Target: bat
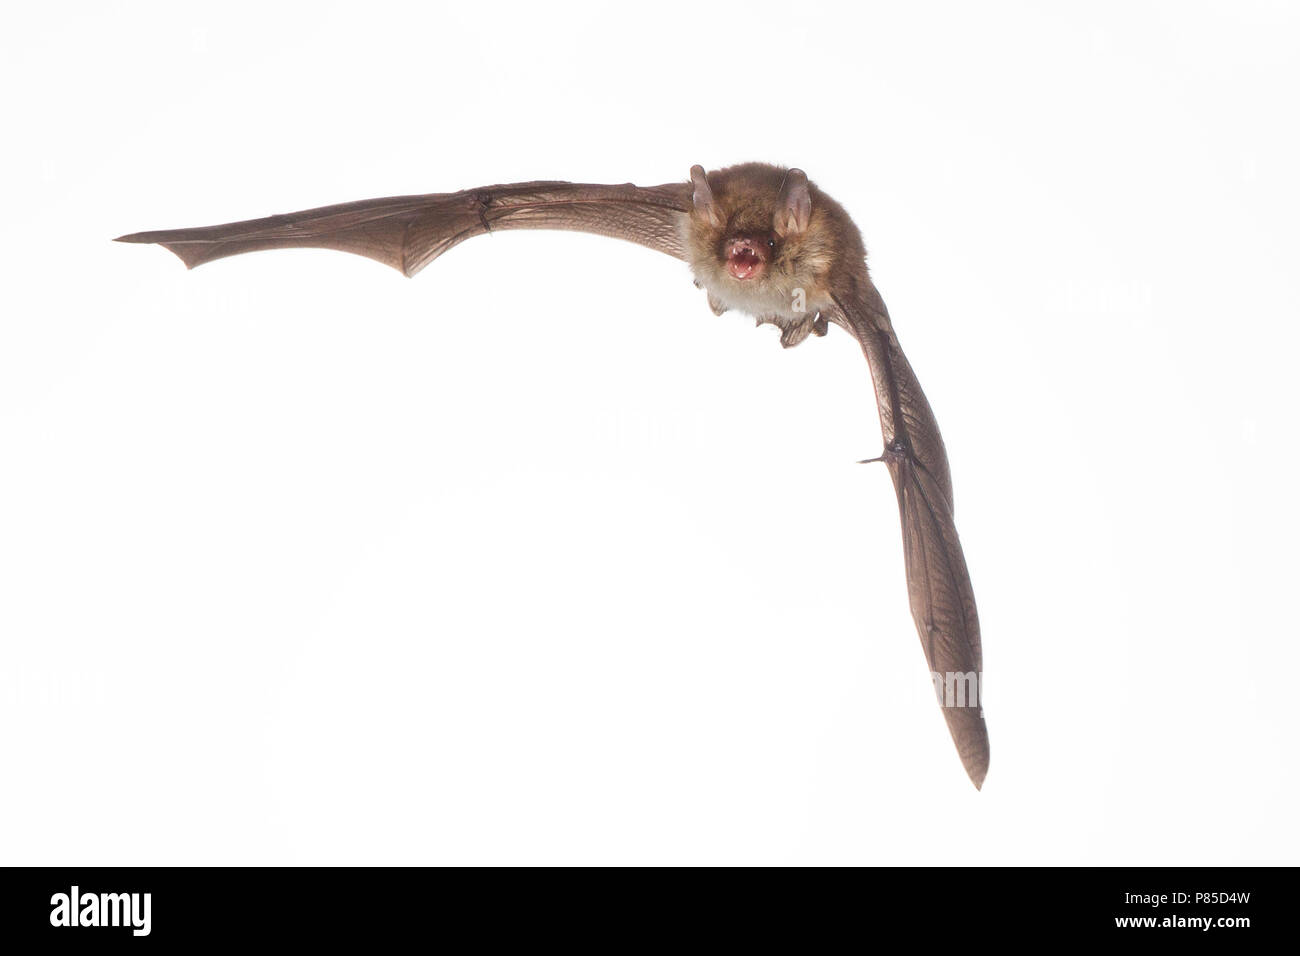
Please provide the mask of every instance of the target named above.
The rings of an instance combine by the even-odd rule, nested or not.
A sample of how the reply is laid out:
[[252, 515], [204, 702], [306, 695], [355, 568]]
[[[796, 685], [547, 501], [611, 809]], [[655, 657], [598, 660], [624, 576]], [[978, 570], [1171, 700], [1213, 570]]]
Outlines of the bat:
[[897, 493], [910, 608], [949, 730], [966, 771], [977, 789], [983, 785], [989, 762], [989, 742], [979, 694], [982, 684], [982, 647], [973, 591], [953, 517], [953, 497], [946, 451], [933, 412], [895, 334], [887, 309], [869, 274], [862, 234], [842, 206], [812, 183], [801, 169], [749, 162], [709, 172], [697, 165], [690, 170], [690, 181], [647, 187], [545, 181], [487, 186], [458, 192], [365, 200], [218, 226], [135, 233], [116, 241], [161, 244], [191, 268], [216, 259], [259, 250], [296, 247], [333, 249], [369, 257], [411, 276], [467, 238], [507, 229], [577, 230], [631, 241], [684, 260], [716, 315], [733, 309], [779, 329], [781, 346], [794, 347], [812, 336], [825, 336], [831, 323], [853, 336], [865, 355], [873, 383], [885, 449], [875, 460], [886, 465]]

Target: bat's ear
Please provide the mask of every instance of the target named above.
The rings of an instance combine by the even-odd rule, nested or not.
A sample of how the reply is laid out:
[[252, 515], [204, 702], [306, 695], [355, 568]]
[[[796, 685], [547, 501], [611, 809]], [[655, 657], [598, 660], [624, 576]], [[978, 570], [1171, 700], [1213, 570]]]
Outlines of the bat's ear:
[[783, 237], [804, 232], [807, 228], [811, 214], [811, 198], [806, 174], [801, 169], [791, 168], [787, 172], [779, 197], [773, 227], [777, 235]]
[[722, 214], [714, 197], [707, 180], [704, 168], [698, 164], [691, 168], [690, 175], [694, 186], [693, 199], [694, 208], [697, 214], [707, 218], [715, 228], [721, 228], [724, 224]]

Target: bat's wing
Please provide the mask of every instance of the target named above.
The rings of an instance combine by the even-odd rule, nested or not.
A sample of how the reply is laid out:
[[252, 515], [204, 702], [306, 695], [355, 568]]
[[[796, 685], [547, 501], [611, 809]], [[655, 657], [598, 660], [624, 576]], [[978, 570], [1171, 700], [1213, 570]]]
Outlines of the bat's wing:
[[982, 711], [982, 656], [979, 624], [971, 585], [953, 517], [952, 490], [946, 454], [934, 415], [893, 331], [884, 303], [870, 280], [863, 275], [860, 287], [835, 296], [836, 307], [828, 317], [856, 337], [868, 359], [873, 377], [885, 446], [884, 456], [898, 495], [910, 606], [949, 729], [966, 770], [977, 788], [981, 787], [989, 764], [989, 742]]
[[467, 238], [502, 229], [552, 229], [582, 231], [624, 239], [682, 258], [680, 225], [690, 205], [692, 187], [685, 183], [651, 187], [545, 182], [486, 186], [460, 192], [366, 200], [217, 226], [137, 233], [120, 237], [117, 241], [160, 244], [177, 255], [190, 268], [215, 259], [258, 250], [298, 247], [334, 249], [370, 257], [411, 276], [440, 255]]

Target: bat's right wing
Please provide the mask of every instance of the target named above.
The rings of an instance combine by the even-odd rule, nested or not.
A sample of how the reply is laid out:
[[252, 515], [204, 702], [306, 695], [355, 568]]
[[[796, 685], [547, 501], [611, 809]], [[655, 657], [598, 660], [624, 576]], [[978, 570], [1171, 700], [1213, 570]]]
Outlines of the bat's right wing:
[[981, 787], [989, 764], [989, 739], [982, 712], [982, 647], [973, 591], [953, 518], [952, 489], [946, 453], [933, 412], [895, 336], [885, 305], [869, 278], [863, 274], [859, 288], [835, 296], [836, 307], [828, 317], [858, 339], [871, 367], [885, 445], [884, 457], [898, 496], [910, 606], [947, 724], [967, 773], [977, 788]]
[[486, 186], [461, 192], [366, 200], [217, 226], [136, 233], [120, 237], [117, 241], [160, 244], [177, 255], [190, 268], [223, 257], [267, 249], [303, 247], [333, 249], [369, 257], [411, 276], [452, 247], [468, 238], [497, 230], [522, 228], [583, 231], [632, 241], [683, 259], [679, 229], [690, 205], [692, 187], [685, 183], [652, 187], [546, 182]]

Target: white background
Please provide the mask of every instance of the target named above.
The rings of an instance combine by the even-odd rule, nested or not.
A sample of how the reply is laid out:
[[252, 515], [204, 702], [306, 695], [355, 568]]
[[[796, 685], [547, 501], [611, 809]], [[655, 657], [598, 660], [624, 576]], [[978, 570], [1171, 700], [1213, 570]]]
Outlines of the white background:
[[[1296, 863], [1296, 540], [1297, 12], [1286, 4], [926, 5], [744, 3], [547, 7], [539, 4], [271, 5], [72, 4], [10, 12], [3, 35], [3, 323], [0, 344], [0, 862], [33, 864], [434, 863]], [[958, 518], [984, 627], [992, 768], [982, 794], [968, 784], [933, 700], [905, 595], [896, 505], [885, 469], [855, 465], [881, 443], [865, 361], [839, 330], [788, 352], [742, 316], [713, 317], [680, 261], [594, 236], [517, 232], [473, 240], [410, 281], [369, 260], [314, 250], [235, 257], [188, 272], [165, 250], [108, 242], [124, 232], [222, 222], [354, 199], [540, 178], [655, 184], [749, 158], [800, 165], [858, 219], [898, 332], [936, 409], [952, 460]]]

